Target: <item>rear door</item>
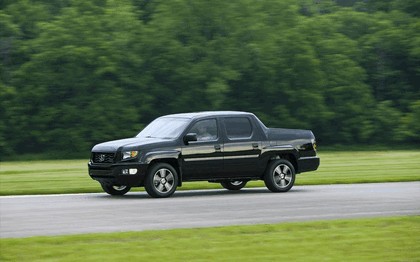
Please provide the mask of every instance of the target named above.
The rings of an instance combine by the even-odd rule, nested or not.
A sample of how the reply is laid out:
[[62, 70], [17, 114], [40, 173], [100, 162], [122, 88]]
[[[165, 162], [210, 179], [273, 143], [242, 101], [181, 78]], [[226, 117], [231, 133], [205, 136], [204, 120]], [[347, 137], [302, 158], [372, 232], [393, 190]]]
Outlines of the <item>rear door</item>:
[[260, 134], [249, 116], [237, 116], [233, 117], [223, 117], [223, 124], [225, 132], [224, 147], [224, 165], [225, 177], [229, 178], [246, 177], [254, 177], [259, 175], [259, 162], [261, 150]]

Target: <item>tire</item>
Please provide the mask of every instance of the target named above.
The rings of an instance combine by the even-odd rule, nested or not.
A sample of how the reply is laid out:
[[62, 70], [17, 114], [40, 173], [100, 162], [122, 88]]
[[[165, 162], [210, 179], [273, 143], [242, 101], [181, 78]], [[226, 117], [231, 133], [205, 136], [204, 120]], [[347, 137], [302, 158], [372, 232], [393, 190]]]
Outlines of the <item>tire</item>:
[[225, 189], [232, 190], [239, 190], [243, 188], [247, 183], [247, 181], [241, 180], [236, 180], [232, 181], [222, 181], [221, 184]]
[[130, 192], [131, 187], [127, 186], [121, 186], [106, 184], [101, 184], [102, 187], [105, 192], [111, 195], [118, 195], [120, 196], [126, 194], [129, 190]]
[[176, 171], [170, 164], [164, 163], [156, 163], [149, 169], [146, 177], [145, 184], [145, 188], [148, 194], [152, 197], [157, 198], [161, 198], [170, 197], [176, 190], [178, 183], [178, 175]]
[[270, 191], [275, 192], [286, 192], [290, 190], [293, 186], [295, 181], [295, 169], [293, 165], [289, 161], [284, 159], [279, 159], [281, 160], [276, 160], [270, 163], [268, 167], [264, 176], [264, 181], [266, 186]]

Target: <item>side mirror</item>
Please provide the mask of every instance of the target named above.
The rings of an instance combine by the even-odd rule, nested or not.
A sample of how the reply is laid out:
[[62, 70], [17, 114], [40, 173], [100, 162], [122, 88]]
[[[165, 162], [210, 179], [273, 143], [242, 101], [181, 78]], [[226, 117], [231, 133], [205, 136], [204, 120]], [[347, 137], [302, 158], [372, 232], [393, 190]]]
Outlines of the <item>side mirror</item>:
[[197, 134], [195, 133], [189, 133], [185, 135], [184, 138], [184, 142], [187, 146], [188, 145], [190, 141], [191, 142], [197, 141]]

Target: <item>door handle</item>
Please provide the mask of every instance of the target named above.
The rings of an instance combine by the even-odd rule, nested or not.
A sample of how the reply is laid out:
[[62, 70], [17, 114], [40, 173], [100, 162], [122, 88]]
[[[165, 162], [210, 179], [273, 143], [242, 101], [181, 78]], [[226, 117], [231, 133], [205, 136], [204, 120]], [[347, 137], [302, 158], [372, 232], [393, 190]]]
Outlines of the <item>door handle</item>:
[[221, 146], [219, 145], [214, 145], [215, 150], [217, 151], [221, 151]]
[[258, 143], [253, 143], [252, 145], [253, 149], [258, 149], [259, 147]]

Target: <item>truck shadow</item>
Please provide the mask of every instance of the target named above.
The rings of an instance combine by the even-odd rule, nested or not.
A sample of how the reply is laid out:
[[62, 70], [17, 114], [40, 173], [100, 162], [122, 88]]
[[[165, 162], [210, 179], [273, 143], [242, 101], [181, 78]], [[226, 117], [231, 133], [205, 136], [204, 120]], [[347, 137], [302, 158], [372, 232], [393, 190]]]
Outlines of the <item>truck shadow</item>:
[[[197, 190], [187, 190], [183, 191], [181, 190], [177, 191], [170, 197], [167, 199], [172, 199], [192, 197], [201, 197], [214, 196], [237, 195], [241, 195], [264, 194], [291, 194], [300, 192], [305, 190], [301, 189], [296, 189], [292, 188], [289, 192], [283, 193], [274, 193], [270, 191], [266, 188], [247, 188], [236, 191], [232, 191], [223, 189]], [[119, 196], [101, 195], [100, 197], [106, 198], [119, 199], [156, 199], [151, 197], [145, 192], [130, 192], [123, 196]], [[163, 198], [155, 198], [158, 199], [165, 199]]]

